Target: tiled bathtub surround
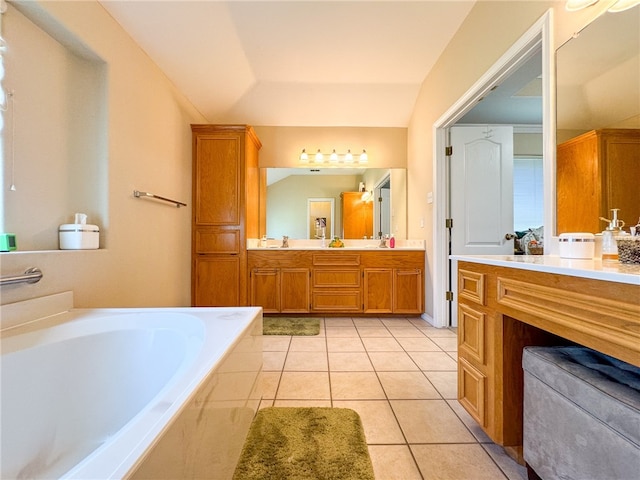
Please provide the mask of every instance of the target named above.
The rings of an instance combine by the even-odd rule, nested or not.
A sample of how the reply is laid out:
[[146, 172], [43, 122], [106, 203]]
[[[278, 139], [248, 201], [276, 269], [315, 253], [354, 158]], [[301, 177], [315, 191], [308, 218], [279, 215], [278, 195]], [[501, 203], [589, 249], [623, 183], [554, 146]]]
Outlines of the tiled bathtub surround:
[[327, 406], [353, 408], [361, 415], [377, 480], [448, 479], [526, 479], [526, 470], [504, 454], [482, 431], [457, 402], [456, 332], [446, 329], [435, 329], [420, 319], [326, 318], [321, 321], [320, 335], [314, 337], [264, 336], [263, 399], [261, 406]]

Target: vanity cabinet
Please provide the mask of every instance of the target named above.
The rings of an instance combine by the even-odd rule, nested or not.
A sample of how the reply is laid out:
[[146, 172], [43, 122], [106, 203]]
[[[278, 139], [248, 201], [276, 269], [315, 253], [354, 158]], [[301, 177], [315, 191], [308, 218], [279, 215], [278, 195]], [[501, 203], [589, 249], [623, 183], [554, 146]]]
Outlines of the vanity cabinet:
[[258, 165], [258, 154], [261, 144], [251, 127], [244, 125], [192, 125], [193, 178], [192, 211], [192, 306], [248, 306], [247, 289], [247, 260], [246, 237], [257, 238], [259, 234], [259, 193], [260, 175]]
[[502, 446], [514, 458], [522, 460], [523, 383], [522, 354], [524, 347], [530, 345], [565, 345], [575, 342], [633, 364], [640, 365], [640, 286], [576, 277], [573, 271], [565, 275], [459, 261], [458, 266], [458, 401], [494, 442]]
[[344, 250], [285, 250], [279, 249], [275, 251], [265, 250], [252, 250], [248, 251], [250, 279], [250, 305], [263, 307], [265, 313], [288, 313], [381, 315], [390, 314], [421, 314], [423, 310], [423, 288], [424, 251], [389, 251], [379, 252]]
[[611, 218], [611, 209], [616, 208], [620, 209], [619, 216], [627, 225], [635, 225], [638, 220], [640, 200], [640, 190], [637, 185], [637, 180], [640, 176], [640, 129], [603, 129], [591, 131], [558, 145], [557, 150], [557, 233], [576, 232], [601, 232], [607, 225], [598, 217]]
[[360, 239], [373, 236], [373, 199], [363, 200], [362, 197], [364, 192], [342, 192], [341, 194], [343, 225], [343, 238], [352, 239]]

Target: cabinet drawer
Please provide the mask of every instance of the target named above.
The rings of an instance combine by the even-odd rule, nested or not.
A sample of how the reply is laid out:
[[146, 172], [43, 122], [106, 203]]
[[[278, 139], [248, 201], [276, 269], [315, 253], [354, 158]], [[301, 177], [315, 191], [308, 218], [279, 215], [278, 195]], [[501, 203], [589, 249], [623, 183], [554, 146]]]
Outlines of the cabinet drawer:
[[341, 252], [334, 252], [330, 253], [318, 253], [313, 255], [313, 266], [333, 265], [356, 266], [360, 266], [360, 254], [345, 254]]
[[485, 274], [475, 272], [466, 270], [459, 270], [458, 275], [458, 295], [460, 298], [464, 298], [470, 301], [481, 305], [485, 305]]
[[333, 269], [321, 269], [313, 269], [313, 288], [329, 288], [333, 287], [350, 288], [359, 288], [361, 283], [361, 274], [359, 269], [341, 269], [337, 268]]
[[485, 332], [486, 314], [479, 312], [464, 304], [459, 304], [458, 309], [458, 319], [459, 323], [458, 334], [458, 345], [460, 353], [480, 364], [485, 365]]
[[458, 358], [458, 400], [467, 411], [481, 426], [485, 426], [485, 392], [486, 376], [468, 362], [463, 358]]
[[227, 254], [238, 254], [240, 251], [240, 230], [222, 230], [198, 229], [194, 231], [195, 239], [195, 252], [198, 254], [214, 253]]
[[314, 291], [312, 295], [312, 308], [314, 311], [325, 312], [334, 312], [347, 311], [352, 312], [361, 311], [362, 305], [361, 295], [360, 291], [342, 291], [338, 292], [332, 291]]

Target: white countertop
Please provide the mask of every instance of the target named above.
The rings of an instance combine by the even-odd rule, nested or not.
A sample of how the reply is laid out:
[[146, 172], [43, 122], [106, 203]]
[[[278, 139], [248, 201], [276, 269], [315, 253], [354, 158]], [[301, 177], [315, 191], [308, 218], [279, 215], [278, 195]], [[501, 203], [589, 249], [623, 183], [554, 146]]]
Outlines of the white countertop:
[[401, 250], [404, 251], [425, 251], [425, 240], [403, 240], [397, 239], [394, 248], [385, 247], [380, 249], [379, 244], [379, 240], [370, 239], [366, 240], [361, 240], [343, 239], [345, 247], [332, 248], [328, 247], [331, 240], [327, 238], [322, 246], [322, 240], [311, 240], [289, 239], [289, 246], [285, 248], [281, 248], [282, 240], [278, 239], [268, 239], [266, 247], [261, 247], [259, 239], [247, 239], [247, 250], [274, 250], [278, 251], [297, 250], [312, 250], [337, 251], [354, 250], [384, 252]]
[[555, 255], [451, 255], [451, 260], [463, 261], [512, 268], [564, 275], [636, 285], [640, 286], [640, 265], [632, 264], [624, 264], [617, 262], [604, 262], [600, 259], [587, 260], [571, 259], [565, 259]]

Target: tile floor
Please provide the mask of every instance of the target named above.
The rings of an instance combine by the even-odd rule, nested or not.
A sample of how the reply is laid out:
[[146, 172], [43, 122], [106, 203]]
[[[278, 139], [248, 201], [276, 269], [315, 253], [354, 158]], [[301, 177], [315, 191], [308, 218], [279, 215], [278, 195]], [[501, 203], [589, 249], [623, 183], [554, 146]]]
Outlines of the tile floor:
[[450, 479], [473, 480], [526, 479], [526, 470], [511, 459], [487, 437], [456, 400], [457, 383], [456, 360], [457, 339], [454, 330], [434, 328], [420, 318], [329, 318], [321, 319], [321, 330], [319, 336], [264, 336], [263, 399], [261, 406], [328, 406], [352, 408], [358, 412], [362, 420], [377, 480]]

